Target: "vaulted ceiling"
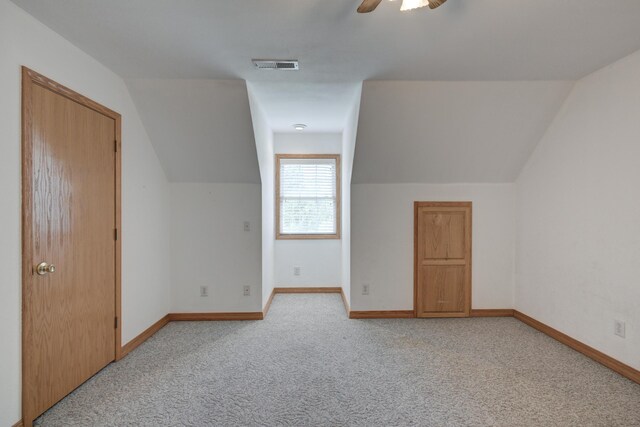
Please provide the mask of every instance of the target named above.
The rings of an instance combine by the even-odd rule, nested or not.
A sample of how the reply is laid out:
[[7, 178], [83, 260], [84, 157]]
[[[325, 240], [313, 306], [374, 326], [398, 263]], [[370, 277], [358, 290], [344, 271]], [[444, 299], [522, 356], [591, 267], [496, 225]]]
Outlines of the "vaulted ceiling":
[[[399, 12], [399, 3], [383, 1], [373, 14], [356, 14], [358, 0], [15, 0], [16, 4], [125, 78], [148, 132], [171, 181], [260, 182], [245, 79], [249, 83], [273, 131], [290, 130], [293, 123], [305, 122], [313, 132], [336, 132], [342, 127], [361, 81], [365, 80], [362, 93], [353, 182], [512, 182], [569, 92], [572, 82], [640, 48], [640, 0], [450, 0], [437, 10], [421, 9], [406, 13]], [[300, 72], [258, 71], [251, 65], [251, 58], [300, 59]]]
[[435, 82], [367, 81], [363, 85], [352, 183], [390, 183], [394, 182], [417, 183], [423, 182], [434, 183], [513, 182], [529, 156], [539, 141], [573, 86], [573, 82]]
[[138, 79], [126, 81], [143, 122], [169, 180], [176, 182], [203, 182], [260, 183], [260, 177], [246, 83], [241, 80], [227, 80]]
[[[574, 80], [640, 48], [640, 0], [451, 0], [436, 10], [420, 9], [410, 12], [400, 12], [398, 2], [385, 1], [371, 14], [355, 13], [359, 0], [13, 0], [17, 4], [125, 78], [194, 78], [258, 80], [296, 82], [354, 82], [369, 79], [416, 80]], [[302, 63], [299, 73], [266, 73], [255, 70], [250, 61], [254, 57], [298, 58]]]
[[360, 102], [356, 99], [361, 83], [318, 83], [314, 82], [302, 83], [274, 82], [250, 82], [253, 93], [265, 112], [270, 125], [274, 132], [294, 132], [293, 124], [301, 123], [307, 125], [307, 132], [317, 133], [321, 132], [334, 133], [343, 131], [349, 113], [353, 107], [354, 102]]

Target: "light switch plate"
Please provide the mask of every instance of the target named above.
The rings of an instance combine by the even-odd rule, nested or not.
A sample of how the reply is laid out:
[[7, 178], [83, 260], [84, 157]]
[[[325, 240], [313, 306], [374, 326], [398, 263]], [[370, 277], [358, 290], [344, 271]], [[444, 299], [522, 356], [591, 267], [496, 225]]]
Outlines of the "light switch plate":
[[626, 326], [625, 322], [619, 320], [615, 320], [614, 325], [614, 334], [622, 338], [625, 338], [626, 332]]

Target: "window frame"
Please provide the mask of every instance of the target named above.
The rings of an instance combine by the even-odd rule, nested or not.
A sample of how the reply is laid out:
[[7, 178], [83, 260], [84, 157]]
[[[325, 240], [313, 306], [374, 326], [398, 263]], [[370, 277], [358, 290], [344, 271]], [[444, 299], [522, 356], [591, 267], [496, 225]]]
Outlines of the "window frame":
[[[275, 154], [275, 222], [276, 240], [316, 240], [341, 239], [341, 166], [339, 154]], [[336, 163], [336, 216], [336, 232], [324, 234], [297, 234], [281, 233], [280, 226], [280, 168], [282, 159], [333, 159]]]

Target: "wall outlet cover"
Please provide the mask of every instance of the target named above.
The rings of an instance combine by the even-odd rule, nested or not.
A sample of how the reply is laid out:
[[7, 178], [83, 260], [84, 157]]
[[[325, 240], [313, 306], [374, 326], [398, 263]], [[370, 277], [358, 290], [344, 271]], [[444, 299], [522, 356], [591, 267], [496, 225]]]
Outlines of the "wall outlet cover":
[[294, 267], [294, 276], [299, 276], [301, 275], [301, 271], [300, 267]]
[[362, 285], [362, 295], [369, 295], [370, 289], [370, 285], [365, 283], [363, 284]]
[[250, 222], [248, 221], [244, 221], [244, 230], [245, 232], [249, 232], [250, 230]]
[[208, 297], [208, 286], [201, 286], [200, 289], [200, 296], [203, 297]]
[[250, 296], [250, 287], [249, 285], [245, 285], [243, 288], [243, 296]]

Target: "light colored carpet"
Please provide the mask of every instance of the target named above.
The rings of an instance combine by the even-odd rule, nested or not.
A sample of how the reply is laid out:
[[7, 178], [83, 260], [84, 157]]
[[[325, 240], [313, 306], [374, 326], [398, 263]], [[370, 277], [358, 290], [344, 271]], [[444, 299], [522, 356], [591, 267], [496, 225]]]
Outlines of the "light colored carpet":
[[39, 426], [59, 426], [399, 426], [640, 426], [640, 386], [511, 318], [406, 320], [347, 320], [338, 294], [277, 295], [265, 321], [245, 322], [172, 322], [121, 362], [109, 366], [37, 420]]

